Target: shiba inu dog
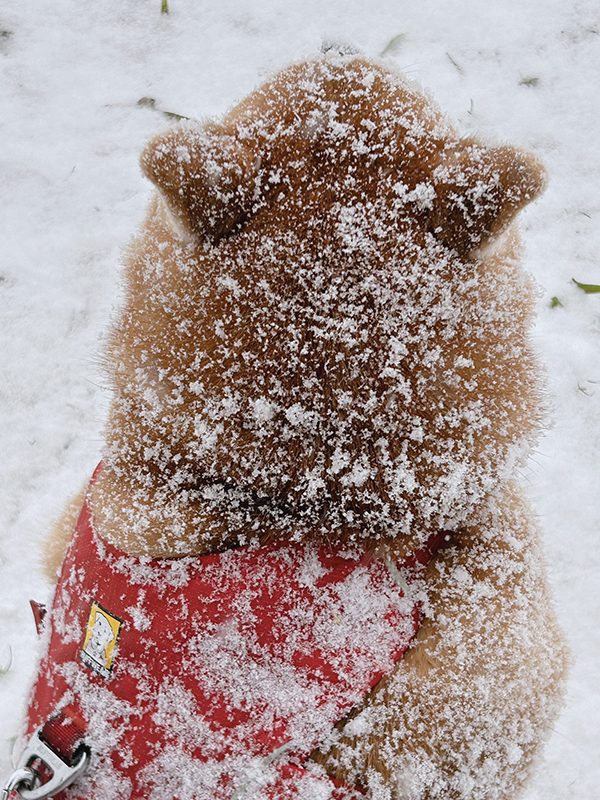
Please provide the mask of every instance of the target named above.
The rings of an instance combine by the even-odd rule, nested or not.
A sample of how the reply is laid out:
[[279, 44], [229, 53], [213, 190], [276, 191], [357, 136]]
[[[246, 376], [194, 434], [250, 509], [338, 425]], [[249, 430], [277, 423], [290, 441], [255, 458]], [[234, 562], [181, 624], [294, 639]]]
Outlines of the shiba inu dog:
[[69, 506], [48, 547], [49, 571], [60, 575], [51, 624], [51, 643], [32, 699], [30, 733], [60, 712], [90, 752], [90, 768], [67, 791], [76, 798], [327, 798], [513, 800], [524, 785], [561, 704], [567, 653], [550, 601], [535, 518], [513, 478], [534, 444], [543, 418], [539, 369], [527, 335], [536, 293], [522, 266], [514, 217], [544, 189], [544, 170], [533, 156], [509, 146], [492, 147], [461, 136], [430, 100], [390, 67], [361, 57], [330, 54], [285, 68], [216, 123], [185, 123], [151, 140], [141, 157], [142, 170], [157, 188], [146, 221], [125, 258], [125, 302], [109, 336], [105, 364], [114, 388], [101, 467], [80, 499]]

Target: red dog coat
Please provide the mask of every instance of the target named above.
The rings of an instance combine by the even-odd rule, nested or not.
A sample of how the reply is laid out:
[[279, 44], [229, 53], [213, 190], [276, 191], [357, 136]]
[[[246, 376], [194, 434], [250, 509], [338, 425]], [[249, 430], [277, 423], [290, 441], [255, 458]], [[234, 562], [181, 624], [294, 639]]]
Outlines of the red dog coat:
[[[78, 719], [93, 757], [88, 772], [57, 797], [84, 800], [212, 800], [352, 797], [353, 790], [339, 788], [315, 768], [302, 766], [310, 752], [330, 735], [334, 724], [356, 705], [403, 654], [419, 625], [417, 602], [405, 595], [396, 567], [340, 548], [290, 543], [248, 546], [207, 556], [157, 560], [133, 558], [98, 539], [86, 498], [63, 566], [50, 618], [50, 641], [30, 703], [29, 730], [30, 735], [60, 708]], [[403, 565], [407, 575], [418, 561], [424, 564], [447, 537], [438, 533], [424, 550]]]

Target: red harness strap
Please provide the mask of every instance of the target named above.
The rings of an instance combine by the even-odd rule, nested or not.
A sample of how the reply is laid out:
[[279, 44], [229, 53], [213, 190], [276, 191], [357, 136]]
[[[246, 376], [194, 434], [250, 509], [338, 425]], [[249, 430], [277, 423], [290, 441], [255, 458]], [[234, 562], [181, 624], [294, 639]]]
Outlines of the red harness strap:
[[[419, 627], [420, 608], [381, 561], [344, 549], [285, 543], [236, 549], [202, 557], [158, 560], [132, 558], [100, 540], [95, 533], [86, 498], [58, 583], [50, 619], [50, 641], [30, 703], [29, 734], [42, 726], [42, 738], [66, 760], [73, 756], [84, 739], [92, 754], [89, 771], [55, 799], [88, 800], [285, 800], [302, 797], [359, 798], [358, 790], [340, 786], [304, 763], [312, 750], [326, 740], [336, 722], [357, 704], [402, 655]], [[450, 537], [440, 532], [399, 569], [408, 580]]]
[[75, 708], [66, 706], [48, 719], [43, 726], [39, 734], [41, 740], [45, 743], [70, 766], [75, 762], [77, 753], [85, 738], [86, 724]]

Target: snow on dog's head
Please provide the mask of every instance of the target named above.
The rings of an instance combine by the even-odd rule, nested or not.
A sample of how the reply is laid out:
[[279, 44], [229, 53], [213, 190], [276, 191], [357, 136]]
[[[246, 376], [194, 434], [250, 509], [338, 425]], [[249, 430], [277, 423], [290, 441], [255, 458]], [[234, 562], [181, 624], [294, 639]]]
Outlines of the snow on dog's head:
[[511, 147], [488, 147], [460, 136], [435, 106], [403, 78], [380, 64], [352, 56], [327, 55], [284, 70], [238, 105], [219, 123], [182, 125], [153, 139], [142, 156], [142, 169], [160, 190], [127, 260], [127, 301], [110, 339], [108, 356], [115, 392], [108, 430], [105, 474], [139, 498], [126, 547], [137, 554], [174, 555], [260, 538], [325, 539], [371, 546], [390, 540], [422, 543], [433, 529], [460, 526], [528, 449], [539, 422], [537, 368], [527, 338], [533, 290], [520, 267], [512, 218], [543, 188], [543, 170], [533, 157]]

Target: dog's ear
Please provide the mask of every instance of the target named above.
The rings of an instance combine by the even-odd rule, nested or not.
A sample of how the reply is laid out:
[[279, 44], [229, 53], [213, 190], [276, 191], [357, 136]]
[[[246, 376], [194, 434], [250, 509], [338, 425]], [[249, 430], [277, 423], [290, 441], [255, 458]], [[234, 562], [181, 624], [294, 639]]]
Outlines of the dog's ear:
[[157, 186], [174, 216], [187, 232], [215, 243], [235, 229], [250, 211], [254, 192], [253, 157], [246, 145], [224, 131], [218, 125], [193, 127], [183, 126], [159, 135], [148, 144], [141, 156], [141, 166], [145, 175]]
[[488, 148], [471, 141], [463, 141], [443, 153], [442, 159], [433, 170], [433, 180], [436, 196], [429, 214], [428, 222], [436, 238], [463, 254], [483, 245], [491, 238], [501, 233], [510, 223], [517, 213], [543, 191], [546, 181], [545, 169], [532, 154], [507, 146]]

